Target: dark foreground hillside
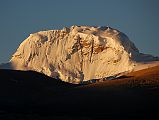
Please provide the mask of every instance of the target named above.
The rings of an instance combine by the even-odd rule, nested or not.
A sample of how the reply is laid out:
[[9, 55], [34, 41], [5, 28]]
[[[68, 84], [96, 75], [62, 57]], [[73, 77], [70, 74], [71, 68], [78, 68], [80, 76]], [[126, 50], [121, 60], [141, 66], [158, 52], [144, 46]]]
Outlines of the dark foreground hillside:
[[0, 70], [0, 120], [4, 120], [8, 119], [19, 120], [23, 119], [26, 120], [51, 120], [55, 119], [60, 120], [67, 120], [65, 119], [74, 120], [98, 120], [102, 119], [105, 120], [116, 119], [114, 120], [123, 119], [141, 119], [145, 118], [152, 119], [158, 117], [159, 111], [159, 66], [147, 69], [132, 73], [115, 80], [111, 80], [103, 82], [86, 85], [75, 85], [67, 83], [51, 78], [39, 73], [30, 71], [24, 72], [25, 71], [4, 70]]

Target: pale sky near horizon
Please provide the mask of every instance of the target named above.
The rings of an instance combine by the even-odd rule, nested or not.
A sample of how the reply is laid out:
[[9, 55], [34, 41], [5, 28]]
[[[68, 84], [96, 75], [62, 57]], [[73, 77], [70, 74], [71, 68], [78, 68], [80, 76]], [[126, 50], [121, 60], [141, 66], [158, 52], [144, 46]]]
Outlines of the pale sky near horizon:
[[140, 52], [151, 54], [159, 57], [159, 38], [158, 40], [159, 32], [159, 0], [0, 0], [0, 63], [7, 62], [11, 57], [11, 56], [16, 50], [21, 42], [25, 39], [32, 33], [44, 30], [57, 29], [61, 29], [66, 26], [68, 27], [74, 25], [104, 26], [109, 26], [117, 29], [125, 33], [135, 45], [139, 48]]

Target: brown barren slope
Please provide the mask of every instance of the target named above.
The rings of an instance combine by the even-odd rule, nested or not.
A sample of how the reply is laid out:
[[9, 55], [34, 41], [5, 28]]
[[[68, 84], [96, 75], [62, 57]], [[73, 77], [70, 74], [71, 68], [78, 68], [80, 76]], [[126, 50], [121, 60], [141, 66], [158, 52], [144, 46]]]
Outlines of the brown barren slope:
[[89, 87], [98, 87], [115, 86], [119, 86], [123, 85], [121, 86], [134, 87], [145, 87], [143, 86], [152, 87], [158, 87], [159, 85], [159, 66], [155, 66], [155, 67], [150, 68], [137, 71], [133, 72], [130, 73], [124, 76], [122, 76], [116, 79], [112, 80], [106, 80], [106, 81], [93, 84], [86, 86]]
[[0, 71], [1, 80], [0, 78], [1, 85], [0, 90], [0, 119], [6, 119], [10, 117], [17, 120], [17, 116], [21, 119], [27, 118], [30, 119], [58, 119], [58, 118], [66, 120], [67, 119], [80, 119], [97, 120], [116, 119], [114, 120], [123, 119], [133, 119], [133, 120], [146, 118], [151, 119], [158, 117], [159, 112], [158, 107], [159, 109], [159, 66], [151, 68], [134, 72], [120, 78], [113, 80], [108, 80], [103, 82], [86, 85], [73, 85], [65, 83], [58, 81], [51, 81], [55, 79], [52, 79], [38, 73], [31, 72], [27, 72], [9, 71]]

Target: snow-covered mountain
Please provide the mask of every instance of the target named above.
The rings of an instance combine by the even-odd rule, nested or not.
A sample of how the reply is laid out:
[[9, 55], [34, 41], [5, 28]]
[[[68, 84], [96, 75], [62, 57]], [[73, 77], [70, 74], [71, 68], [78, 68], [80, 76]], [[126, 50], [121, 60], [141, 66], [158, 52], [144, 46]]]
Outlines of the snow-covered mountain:
[[73, 26], [69, 28], [64, 28], [61, 30], [54, 30], [42, 31], [32, 34], [25, 40], [21, 44], [17, 50], [13, 55], [9, 63], [7, 64], [1, 65], [1, 68], [11, 67], [12, 69], [23, 70], [32, 70], [43, 73], [49, 76], [54, 77], [58, 77], [64, 81], [72, 83], [78, 83], [89, 80], [93, 79], [97, 79], [111, 76], [126, 72], [131, 71], [141, 62], [153, 61], [159, 59], [149, 55], [141, 54], [135, 46], [129, 39], [125, 34], [115, 29], [108, 27], [103, 27], [81, 26]]

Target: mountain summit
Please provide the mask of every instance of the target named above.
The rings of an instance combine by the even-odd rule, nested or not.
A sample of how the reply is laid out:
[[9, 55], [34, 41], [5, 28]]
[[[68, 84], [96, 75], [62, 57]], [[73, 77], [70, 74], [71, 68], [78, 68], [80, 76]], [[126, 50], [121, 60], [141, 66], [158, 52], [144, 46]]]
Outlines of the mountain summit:
[[49, 76], [57, 78], [58, 76], [62, 80], [67, 82], [74, 83], [81, 83], [81, 82], [93, 79], [98, 79], [116, 75], [122, 73], [126, 72], [131, 71], [141, 62], [156, 60], [156, 58], [150, 55], [141, 54], [135, 46], [124, 33], [110, 27], [104, 27], [82, 26], [73, 26], [69, 28], [64, 28], [61, 30], [54, 30], [42, 31], [32, 34], [25, 40], [21, 44], [17, 50], [13, 55], [10, 61], [13, 69], [24, 70], [32, 70], [43, 73]]

